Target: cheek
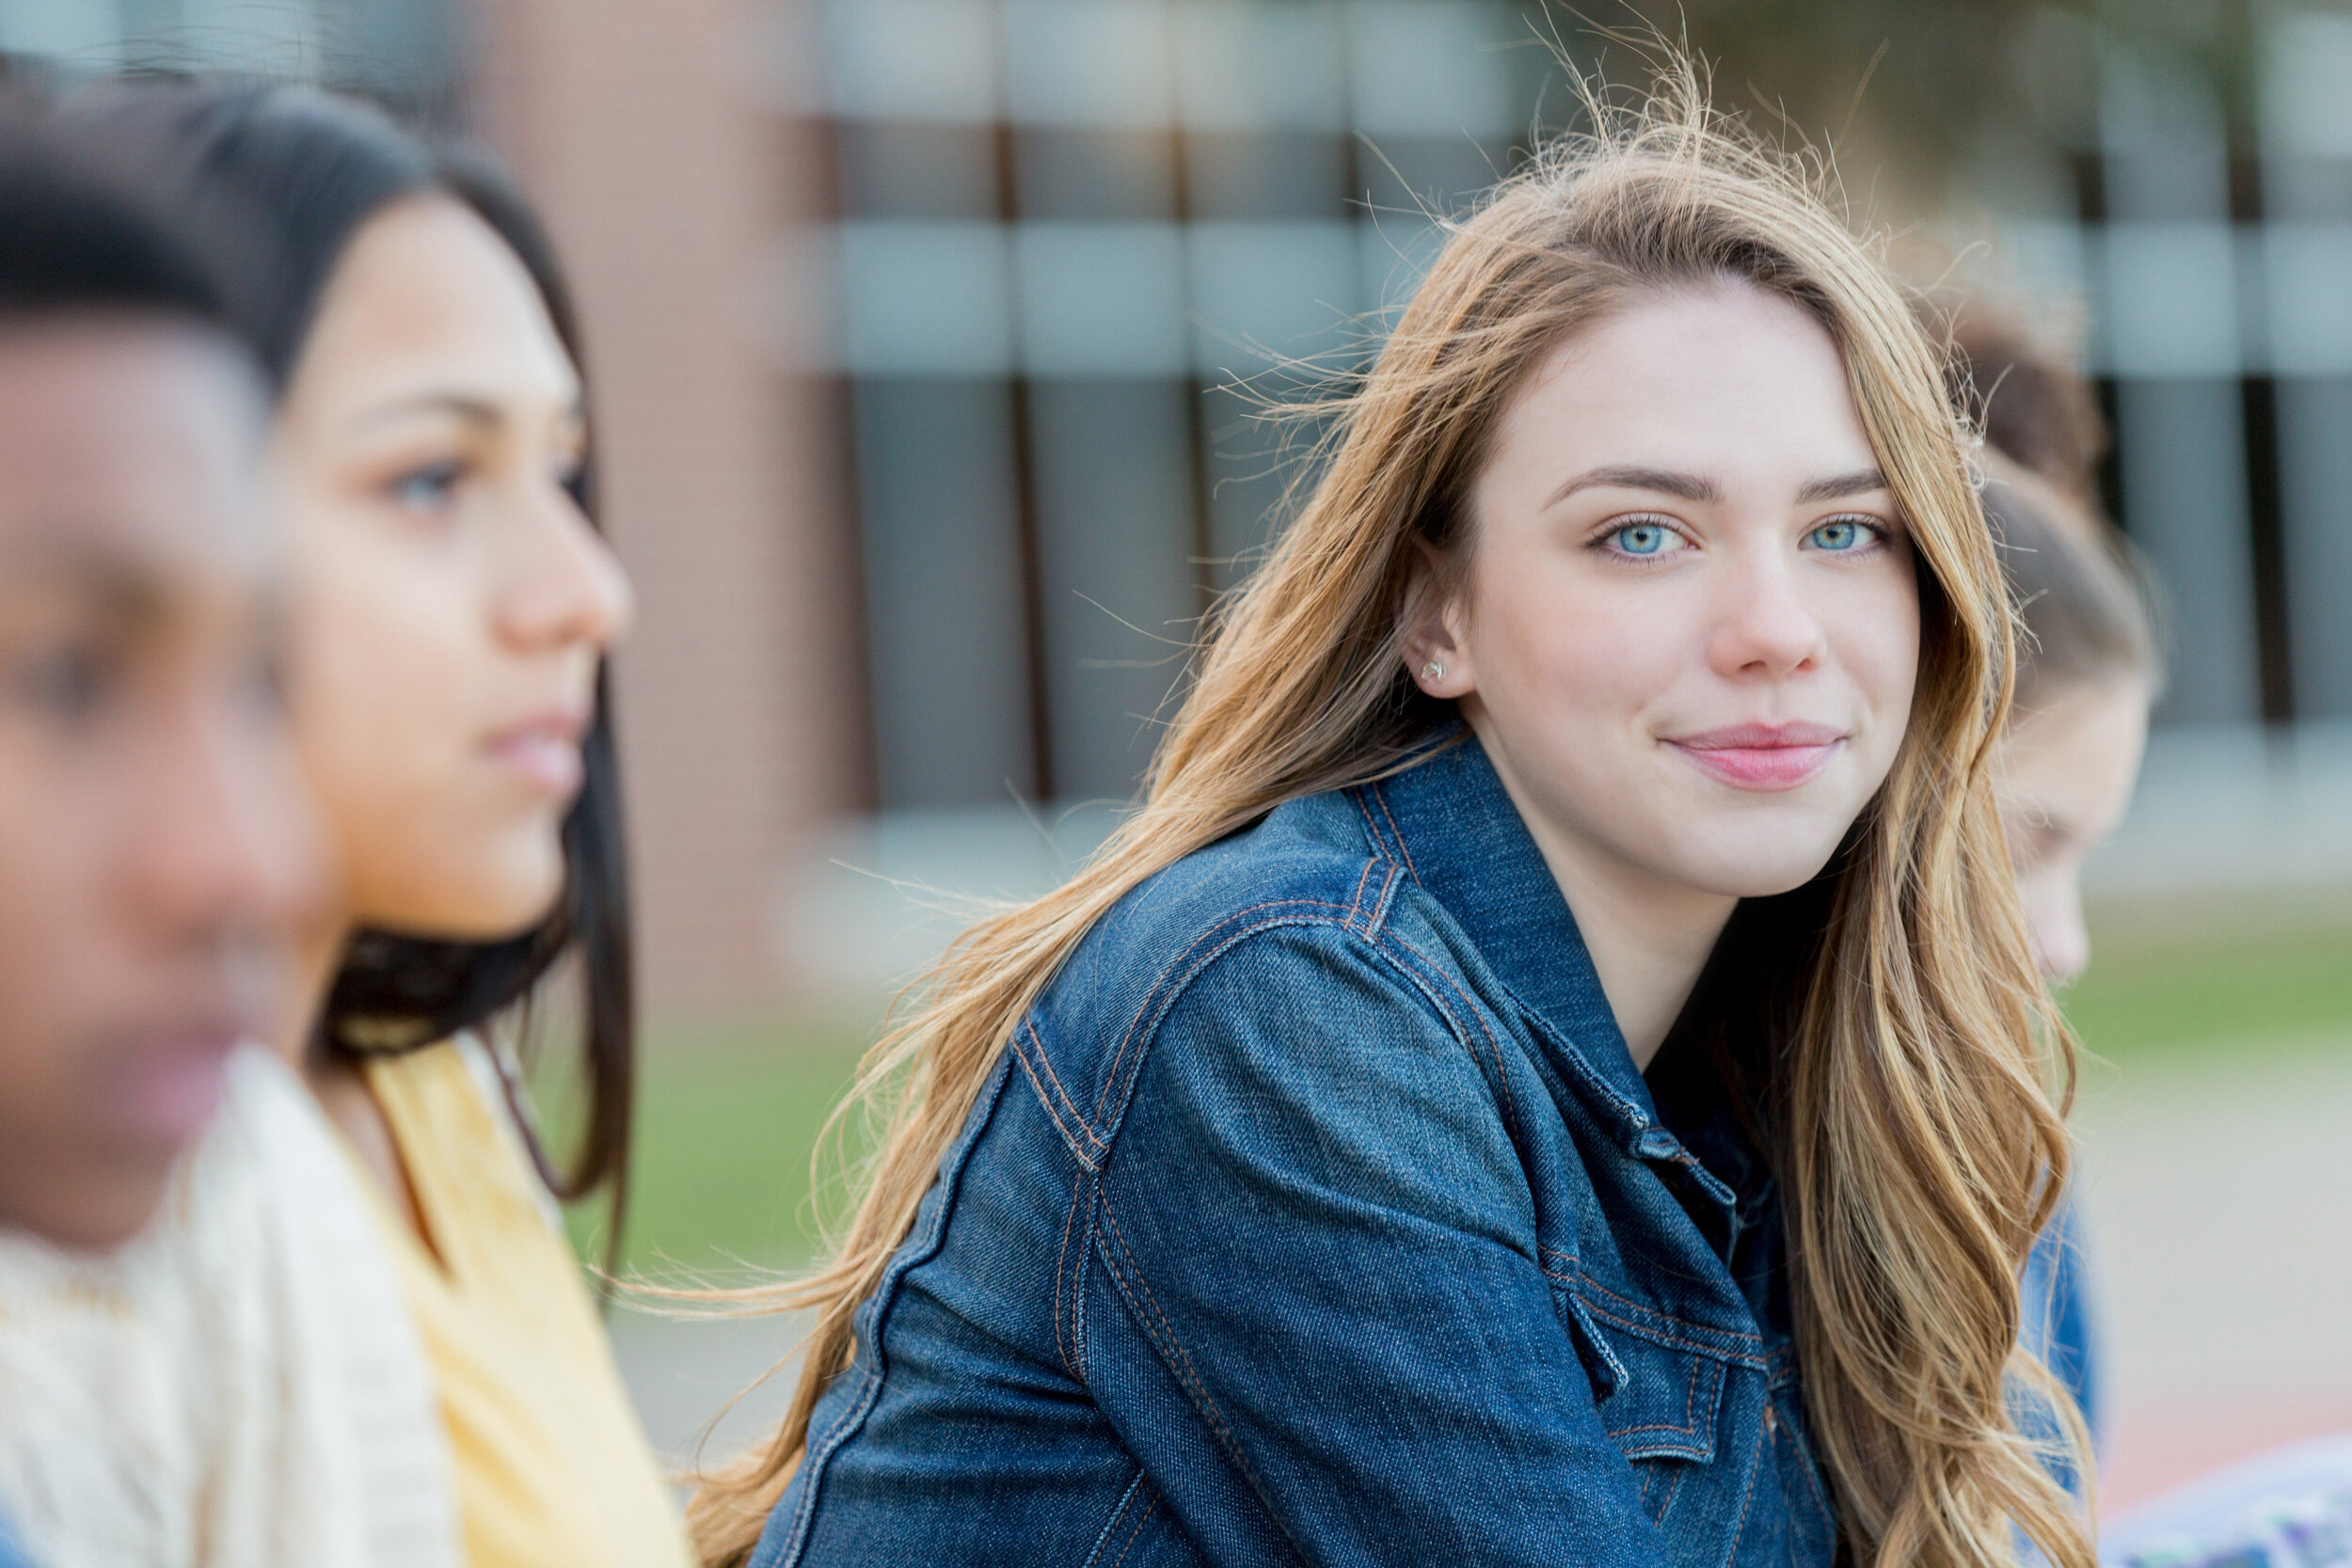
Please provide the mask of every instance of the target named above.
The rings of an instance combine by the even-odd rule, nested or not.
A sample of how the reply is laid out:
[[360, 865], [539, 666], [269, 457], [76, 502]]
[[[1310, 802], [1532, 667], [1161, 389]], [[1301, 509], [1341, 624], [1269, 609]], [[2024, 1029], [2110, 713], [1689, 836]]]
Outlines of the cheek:
[[431, 795], [468, 752], [472, 639], [465, 621], [463, 588], [400, 550], [345, 548], [297, 551], [290, 689], [294, 735], [304, 766], [332, 816], [346, 822], [373, 817], [371, 831], [398, 832], [407, 813], [387, 812], [388, 804], [428, 808]]
[[[135, 813], [154, 803], [125, 788], [124, 768], [143, 760], [115, 750], [72, 763], [35, 748], [0, 744], [0, 1051], [32, 1049], [88, 1030], [140, 990], [144, 951], [139, 925], [126, 918], [141, 890], [124, 863], [123, 846], [139, 831]], [[40, 1075], [53, 1097], [71, 1093], [71, 1064], [52, 1059], [11, 1063], [10, 1076]], [[18, 1091], [0, 1087], [0, 1098]]]
[[1701, 656], [1681, 621], [1678, 597], [1668, 584], [1598, 583], [1576, 569], [1580, 562], [1556, 557], [1482, 562], [1470, 625], [1479, 697], [1490, 710], [1528, 709], [1556, 719], [1579, 714], [1597, 723], [1626, 719], [1672, 688], [1680, 673]]
[[1870, 711], [1899, 735], [1908, 716], [1916, 682], [1920, 651], [1920, 611], [1914, 572], [1906, 558], [1898, 568], [1863, 577], [1839, 594], [1830, 638], [1841, 664]]

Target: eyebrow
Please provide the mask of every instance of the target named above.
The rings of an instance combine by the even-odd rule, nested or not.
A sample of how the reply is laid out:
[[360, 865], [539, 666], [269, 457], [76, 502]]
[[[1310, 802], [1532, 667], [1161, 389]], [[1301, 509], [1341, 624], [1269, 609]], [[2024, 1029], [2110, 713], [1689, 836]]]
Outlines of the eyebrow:
[[1701, 476], [1637, 466], [1608, 466], [1591, 469], [1568, 481], [1554, 492], [1546, 503], [1547, 507], [1587, 488], [1607, 487], [1654, 491], [1698, 503], [1714, 503], [1721, 499], [1721, 490], [1712, 481]]
[[[1545, 504], [1550, 506], [1584, 489], [1605, 487], [1645, 490], [1669, 495], [1696, 503], [1714, 504], [1722, 500], [1722, 491], [1714, 482], [1703, 476], [1639, 466], [1604, 466], [1578, 475], [1558, 488]], [[1874, 468], [1808, 482], [1798, 489], [1795, 499], [1801, 505], [1872, 493], [1888, 488], [1882, 470]]]
[[352, 421], [355, 428], [366, 428], [423, 413], [448, 413], [469, 424], [494, 427], [502, 420], [501, 410], [491, 401], [463, 394], [443, 392], [421, 394], [373, 407], [356, 417]]
[[1839, 476], [1809, 482], [1799, 489], [1795, 499], [1800, 505], [1874, 493], [1887, 489], [1887, 483], [1881, 469], [1874, 467]]

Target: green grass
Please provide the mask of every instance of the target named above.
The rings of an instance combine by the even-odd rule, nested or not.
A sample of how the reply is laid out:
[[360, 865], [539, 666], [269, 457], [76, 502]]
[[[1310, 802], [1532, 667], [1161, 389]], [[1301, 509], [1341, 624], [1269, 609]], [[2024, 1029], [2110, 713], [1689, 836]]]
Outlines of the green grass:
[[[654, 1275], [739, 1273], [738, 1262], [771, 1267], [803, 1263], [816, 1248], [809, 1160], [823, 1120], [848, 1085], [868, 1033], [861, 1026], [817, 1019], [787, 1017], [723, 1028], [658, 1032], [646, 1044], [626, 1264]], [[2123, 1069], [2155, 1060], [2193, 1061], [2201, 1049], [2273, 1044], [2282, 1049], [2336, 1032], [2352, 1036], [2352, 917], [2275, 918], [2239, 910], [2127, 930], [2098, 930], [2098, 958], [2065, 998], [2065, 1007], [2090, 1051]], [[572, 1214], [573, 1233], [586, 1256], [601, 1252], [600, 1208], [587, 1204]]]
[[[648, 1040], [639, 1096], [624, 1262], [628, 1269], [661, 1279], [686, 1273], [738, 1276], [744, 1262], [765, 1267], [798, 1265], [815, 1253], [818, 1239], [810, 1164], [821, 1127], [850, 1084], [867, 1035], [835, 1021], [786, 1017], [761, 1022], [658, 1034]], [[576, 1207], [567, 1219], [582, 1256], [602, 1257], [603, 1206], [594, 1202]]]
[[2096, 933], [2096, 956], [2087, 974], [2062, 998], [2066, 1012], [2089, 1050], [2122, 1066], [2153, 1058], [2192, 1056], [2203, 1048], [2275, 1042], [2283, 1045], [2333, 1033], [2352, 1034], [2352, 921], [2338, 915], [2301, 923], [2240, 912], [2235, 916], [2108, 936]]

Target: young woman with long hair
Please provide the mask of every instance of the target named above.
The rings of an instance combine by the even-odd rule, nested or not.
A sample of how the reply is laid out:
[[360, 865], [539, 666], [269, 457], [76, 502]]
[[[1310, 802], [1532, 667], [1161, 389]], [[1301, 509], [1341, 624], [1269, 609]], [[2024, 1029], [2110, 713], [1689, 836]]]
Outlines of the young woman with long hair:
[[2070, 1046], [2037, 977], [1992, 798], [1990, 766], [2011, 683], [2010, 606], [1937, 356], [1886, 271], [1789, 165], [1710, 120], [1687, 78], [1651, 106], [1550, 147], [1457, 226], [1355, 393], [1302, 512], [1218, 619], [1135, 814], [1065, 888], [968, 931], [866, 1076], [901, 1090], [860, 1210], [830, 1265], [768, 1299], [814, 1312], [795, 1402], [774, 1440], [705, 1484], [691, 1511], [710, 1563], [1832, 1562], [1944, 1566], [2092, 1557], [2046, 1442], [2080, 1436], [2068, 1396], [2019, 1343], [2021, 1271], [2064, 1185]]
[[[235, 303], [282, 391], [270, 461], [289, 543], [292, 615], [288, 700], [295, 742], [321, 804], [339, 871], [339, 898], [313, 941], [317, 989], [287, 1048], [362, 1164], [439, 1400], [466, 1556], [478, 1563], [652, 1566], [689, 1559], [684, 1531], [620, 1383], [595, 1307], [548, 1202], [621, 1183], [631, 1082], [630, 933], [604, 657], [631, 613], [627, 578], [593, 522], [587, 418], [571, 310], [548, 245], [520, 198], [480, 164], [438, 156], [369, 110], [314, 93], [259, 86], [161, 83], [114, 87], [73, 111], [91, 143], [132, 164], [223, 245], [242, 288]], [[528, 1005], [565, 958], [578, 975], [590, 1100], [584, 1146], [565, 1171], [542, 1153], [496, 1026]]]

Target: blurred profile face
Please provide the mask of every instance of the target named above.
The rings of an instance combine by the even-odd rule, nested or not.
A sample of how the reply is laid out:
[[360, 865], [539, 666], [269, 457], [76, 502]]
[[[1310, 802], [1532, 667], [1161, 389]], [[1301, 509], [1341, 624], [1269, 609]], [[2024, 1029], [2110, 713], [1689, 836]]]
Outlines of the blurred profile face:
[[1819, 323], [1787, 301], [1729, 281], [1641, 301], [1568, 341], [1543, 362], [1506, 414], [1475, 490], [1466, 580], [1425, 646], [1408, 631], [1406, 645], [1423, 689], [1460, 701], [1556, 871], [1562, 856], [1620, 882], [1739, 898], [1788, 891], [1819, 872], [1887, 773], [1908, 721], [1920, 637], [1913, 561], [1893, 500], [1851, 401], [1840, 353]]
[[2078, 975], [2090, 958], [2080, 893], [2084, 859], [2115, 829], [2129, 802], [2144, 750], [2151, 693], [2144, 680], [2126, 675], [2111, 681], [2072, 683], [2016, 718], [1996, 756], [1995, 794], [2039, 965], [2046, 978], [2061, 984]]
[[72, 1246], [101, 1247], [125, 1241], [156, 1209], [175, 1162], [213, 1116], [231, 1047], [262, 1027], [286, 976], [284, 941], [315, 888], [319, 847], [277, 698], [273, 562], [258, 520], [255, 487], [262, 409], [254, 375], [219, 341], [168, 324], [91, 317], [0, 327], [0, 1221]]
[[561, 822], [583, 778], [580, 740], [592, 721], [598, 659], [630, 616], [630, 594], [617, 562], [567, 491], [583, 452], [580, 382], [532, 281], [512, 250], [469, 209], [437, 195], [398, 202], [373, 216], [354, 238], [325, 294], [283, 404], [273, 466], [287, 507], [295, 609], [291, 705], [298, 744], [331, 825], [351, 922], [409, 934], [469, 940], [505, 938], [541, 921], [562, 889]]

